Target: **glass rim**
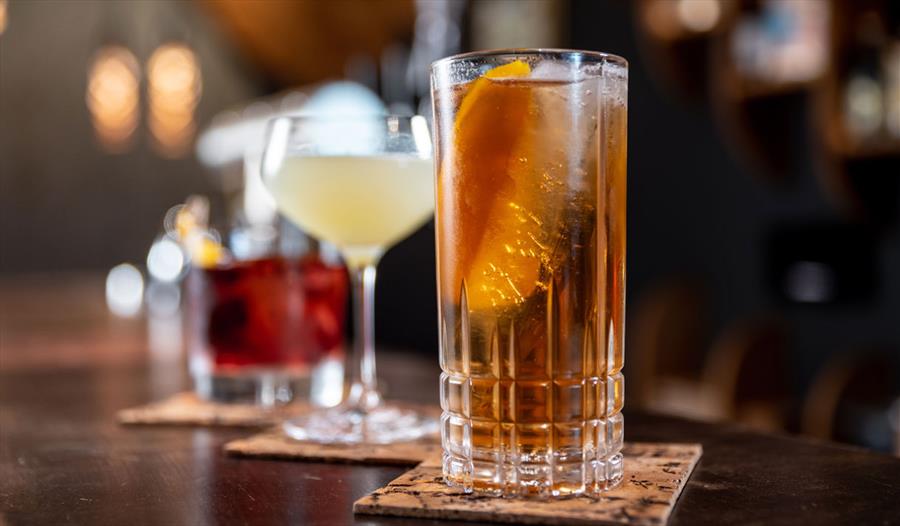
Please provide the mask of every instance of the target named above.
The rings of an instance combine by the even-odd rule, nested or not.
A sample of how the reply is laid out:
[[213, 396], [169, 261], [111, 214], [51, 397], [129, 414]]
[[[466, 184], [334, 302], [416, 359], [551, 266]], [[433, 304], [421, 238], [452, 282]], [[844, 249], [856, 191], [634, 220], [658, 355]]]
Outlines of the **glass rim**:
[[[408, 151], [398, 151], [388, 150], [376, 152], [380, 156], [388, 156], [413, 157], [423, 159], [433, 159], [433, 145], [431, 141], [431, 126], [426, 117], [419, 114], [409, 114], [403, 115], [384, 112], [372, 112], [352, 114], [336, 114], [298, 113], [271, 117], [266, 121], [263, 143], [263, 153], [262, 162], [264, 163], [272, 140], [278, 135], [284, 134], [284, 139], [295, 138], [295, 134], [319, 127], [373, 127], [379, 130], [386, 128], [388, 137], [411, 136], [415, 144], [415, 148]], [[319, 157], [370, 157], [373, 152], [368, 151], [360, 152], [350, 149], [339, 153], [315, 154]], [[303, 147], [293, 144], [285, 149], [294, 152]], [[308, 146], [316, 141], [308, 139], [302, 142]]]
[[368, 121], [382, 121], [399, 120], [411, 121], [417, 117], [427, 118], [419, 114], [398, 114], [374, 112], [372, 113], [344, 114], [334, 114], [298, 113], [286, 115], [273, 116], [266, 121], [270, 125], [275, 122], [284, 120], [292, 122], [313, 122], [317, 121], [328, 122], [347, 122], [367, 120]]
[[499, 48], [494, 49], [474, 51], [452, 55], [437, 60], [431, 63], [430, 67], [432, 71], [451, 63], [471, 59], [505, 56], [518, 56], [548, 58], [554, 57], [567, 59], [575, 57], [588, 58], [593, 62], [609, 61], [627, 69], [629, 65], [627, 60], [623, 57], [615, 54], [598, 51], [560, 48]]

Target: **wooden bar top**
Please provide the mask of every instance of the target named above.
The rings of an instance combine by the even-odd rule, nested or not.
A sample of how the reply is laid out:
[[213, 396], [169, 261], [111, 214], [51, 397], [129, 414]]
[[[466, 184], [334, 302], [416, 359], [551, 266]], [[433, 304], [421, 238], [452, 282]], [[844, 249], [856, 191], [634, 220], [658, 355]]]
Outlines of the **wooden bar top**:
[[[225, 442], [251, 434], [252, 430], [172, 427], [125, 427], [115, 424], [115, 411], [157, 399], [189, 387], [181, 355], [159, 342], [147, 319], [121, 320], [109, 316], [103, 304], [102, 280], [96, 276], [71, 275], [51, 277], [4, 278], [0, 283], [0, 524], [299, 524], [310, 525], [371, 524], [456, 524], [460, 523], [352, 515], [352, 502], [399, 476], [404, 468], [360, 466], [232, 458], [221, 451]], [[626, 410], [626, 441], [699, 442], [704, 452], [671, 517], [670, 524], [900, 524], [900, 459], [855, 448], [782, 435], [763, 434], [728, 424], [702, 423]], [[431, 360], [411, 354], [383, 353], [380, 369], [391, 396], [419, 401], [437, 401], [437, 352]]]

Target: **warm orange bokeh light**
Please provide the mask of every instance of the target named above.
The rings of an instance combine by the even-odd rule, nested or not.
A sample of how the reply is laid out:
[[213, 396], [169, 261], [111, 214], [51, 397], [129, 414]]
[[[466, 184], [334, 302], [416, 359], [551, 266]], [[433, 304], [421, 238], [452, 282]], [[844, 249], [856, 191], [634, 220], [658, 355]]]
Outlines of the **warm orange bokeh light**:
[[3, 34], [7, 26], [8, 4], [7, 0], [0, 0], [0, 35]]
[[139, 95], [140, 71], [137, 60], [131, 51], [124, 47], [116, 45], [102, 47], [95, 55], [89, 69], [86, 93], [86, 101], [98, 141], [109, 152], [120, 152], [126, 149], [129, 145], [139, 119]]
[[148, 125], [158, 151], [166, 157], [181, 157], [188, 151], [195, 131], [194, 111], [199, 100], [202, 89], [202, 81], [198, 61], [193, 51], [184, 44], [176, 43], [168, 43], [157, 48], [148, 61], [146, 70], [148, 82]]

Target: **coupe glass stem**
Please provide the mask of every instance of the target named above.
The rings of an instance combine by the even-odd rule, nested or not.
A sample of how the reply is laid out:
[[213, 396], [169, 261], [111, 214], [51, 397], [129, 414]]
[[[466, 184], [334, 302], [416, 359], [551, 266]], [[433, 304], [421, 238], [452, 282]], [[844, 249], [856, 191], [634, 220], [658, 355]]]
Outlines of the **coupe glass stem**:
[[381, 404], [381, 396], [377, 387], [374, 332], [374, 294], [376, 275], [376, 265], [370, 262], [351, 269], [351, 277], [353, 289], [353, 308], [355, 340], [348, 370], [350, 377], [350, 387], [347, 399], [344, 404], [347, 409], [366, 414]]

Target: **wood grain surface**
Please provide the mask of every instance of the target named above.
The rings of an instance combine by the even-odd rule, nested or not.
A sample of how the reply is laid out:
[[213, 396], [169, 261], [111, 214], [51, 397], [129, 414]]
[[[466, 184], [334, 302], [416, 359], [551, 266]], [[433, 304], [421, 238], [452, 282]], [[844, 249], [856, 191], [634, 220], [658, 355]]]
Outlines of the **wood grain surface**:
[[[17, 278], [13, 286], [0, 279], [0, 523], [18, 526], [54, 524], [129, 525], [301, 524], [305, 526], [403, 526], [438, 523], [433, 520], [353, 514], [352, 503], [399, 477], [407, 467], [283, 461], [229, 456], [222, 446], [248, 434], [247, 428], [183, 426], [122, 426], [114, 420], [120, 408], [135, 406], [190, 389], [182, 354], [169, 359], [146, 340], [147, 319], [113, 320], [104, 312], [103, 277], [94, 280]], [[761, 433], [728, 423], [705, 423], [629, 410], [626, 397], [625, 432], [627, 441], [701, 443], [704, 452], [670, 517], [670, 525], [741, 525], [900, 524], [900, 459], [847, 446], [790, 436]], [[379, 379], [390, 398], [436, 404], [438, 397], [437, 351], [428, 356], [379, 350]]]

